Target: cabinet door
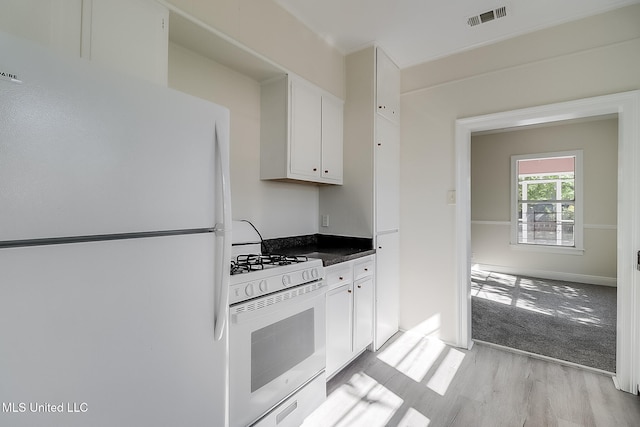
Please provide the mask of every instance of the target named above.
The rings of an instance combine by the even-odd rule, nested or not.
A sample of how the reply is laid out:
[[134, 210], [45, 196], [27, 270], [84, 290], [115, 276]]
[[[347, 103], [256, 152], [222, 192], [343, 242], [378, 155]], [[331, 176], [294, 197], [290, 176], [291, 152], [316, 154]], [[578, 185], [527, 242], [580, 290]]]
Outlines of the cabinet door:
[[291, 174], [309, 178], [319, 178], [321, 174], [321, 93], [315, 88], [296, 80], [291, 81], [291, 111], [290, 169]]
[[332, 290], [327, 293], [326, 306], [326, 368], [327, 376], [331, 376], [346, 363], [350, 360], [352, 349], [352, 318], [353, 288], [351, 283]]
[[355, 282], [354, 287], [355, 300], [354, 305], [354, 352], [359, 352], [371, 344], [373, 337], [373, 314], [374, 286], [373, 277], [371, 276]]
[[399, 123], [400, 103], [400, 70], [381, 49], [377, 49], [376, 52], [377, 61], [376, 66], [377, 75], [376, 82], [376, 108], [377, 112], [381, 115], [395, 123]]
[[79, 56], [81, 40], [81, 22], [82, 0], [2, 0], [2, 13], [0, 13], [0, 31], [12, 34], [37, 42], [72, 55]]
[[343, 173], [343, 103], [328, 96], [322, 96], [322, 178], [331, 180], [337, 183], [342, 183]]
[[399, 232], [377, 235], [376, 264], [376, 290], [375, 294], [376, 316], [376, 322], [374, 346], [377, 351], [392, 335], [398, 331], [399, 319]]
[[167, 82], [168, 52], [168, 9], [155, 1], [151, 0], [83, 0], [83, 35], [82, 56], [107, 65], [123, 72], [166, 86]]
[[376, 229], [378, 233], [386, 231], [398, 230], [399, 226], [400, 158], [400, 135], [399, 126], [379, 116], [376, 119], [375, 165], [376, 211]]

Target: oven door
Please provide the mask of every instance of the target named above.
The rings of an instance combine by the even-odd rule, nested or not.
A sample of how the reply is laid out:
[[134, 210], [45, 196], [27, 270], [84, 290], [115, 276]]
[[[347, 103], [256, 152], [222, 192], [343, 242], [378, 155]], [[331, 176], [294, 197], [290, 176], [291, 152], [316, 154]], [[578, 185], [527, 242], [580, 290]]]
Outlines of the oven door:
[[304, 385], [325, 369], [325, 299], [326, 289], [323, 280], [236, 305], [231, 307], [229, 336], [230, 342], [229, 355], [230, 383], [230, 427], [244, 427], [256, 421], [281, 401]]

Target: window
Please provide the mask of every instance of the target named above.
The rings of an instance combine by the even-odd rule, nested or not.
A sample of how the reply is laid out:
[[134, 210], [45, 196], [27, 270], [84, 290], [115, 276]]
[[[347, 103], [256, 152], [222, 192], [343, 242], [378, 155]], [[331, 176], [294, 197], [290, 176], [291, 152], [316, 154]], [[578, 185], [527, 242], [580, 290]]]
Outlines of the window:
[[511, 223], [511, 244], [522, 247], [527, 246], [543, 249], [544, 247], [583, 249], [582, 236], [582, 150], [567, 152], [511, 156], [512, 184]]

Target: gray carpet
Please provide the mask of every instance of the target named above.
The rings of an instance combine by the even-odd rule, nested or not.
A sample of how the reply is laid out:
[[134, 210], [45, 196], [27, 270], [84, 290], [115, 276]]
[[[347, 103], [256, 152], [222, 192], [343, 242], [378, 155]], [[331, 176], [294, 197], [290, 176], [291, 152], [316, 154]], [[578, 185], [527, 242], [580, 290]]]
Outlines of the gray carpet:
[[567, 361], [615, 373], [616, 331], [616, 288], [480, 271], [472, 271], [472, 338]]

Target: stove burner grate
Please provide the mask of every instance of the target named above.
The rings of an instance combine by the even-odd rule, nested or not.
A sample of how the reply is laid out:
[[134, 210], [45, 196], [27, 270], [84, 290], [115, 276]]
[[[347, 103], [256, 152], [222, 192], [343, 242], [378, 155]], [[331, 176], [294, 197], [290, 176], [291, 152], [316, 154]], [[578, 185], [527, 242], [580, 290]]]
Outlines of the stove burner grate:
[[288, 265], [308, 261], [308, 257], [304, 256], [272, 254], [268, 255], [250, 254], [245, 255], [238, 255], [235, 261], [231, 260], [231, 274], [239, 274], [257, 270], [261, 270], [267, 267]]

